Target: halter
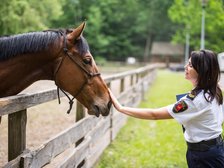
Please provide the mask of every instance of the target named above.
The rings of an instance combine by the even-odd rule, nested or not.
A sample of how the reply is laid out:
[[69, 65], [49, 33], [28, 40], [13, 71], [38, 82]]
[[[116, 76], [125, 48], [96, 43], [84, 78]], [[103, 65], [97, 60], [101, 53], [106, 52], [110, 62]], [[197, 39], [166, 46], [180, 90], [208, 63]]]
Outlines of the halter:
[[[55, 78], [55, 83], [57, 87], [57, 93], [59, 105], [61, 103], [60, 99], [59, 90], [61, 90], [68, 99], [69, 101], [69, 108], [67, 112], [69, 114], [73, 106], [74, 100], [81, 92], [84, 88], [90, 79], [96, 76], [100, 76], [100, 73], [96, 73], [90, 72], [78, 62], [74, 59], [72, 54], [68, 52], [66, 36], [62, 31], [59, 31], [59, 32], [63, 37], [63, 51], [66, 55], [65, 57], [64, 55], [58, 66], [54, 74]], [[59, 70], [66, 56], [68, 56], [70, 60], [74, 63], [83, 71], [87, 74], [87, 76], [86, 80], [78, 91], [73, 98], [70, 98], [68, 94], [62, 89], [57, 85], [56, 81], [56, 77], [57, 73]]]

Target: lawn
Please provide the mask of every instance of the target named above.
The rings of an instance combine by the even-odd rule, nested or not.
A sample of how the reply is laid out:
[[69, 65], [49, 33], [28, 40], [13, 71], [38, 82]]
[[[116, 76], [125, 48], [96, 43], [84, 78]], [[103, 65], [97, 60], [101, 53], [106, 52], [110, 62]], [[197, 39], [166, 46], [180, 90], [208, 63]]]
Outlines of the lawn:
[[[129, 117], [127, 123], [121, 130], [116, 138], [109, 146], [104, 152], [96, 167], [97, 168], [187, 168], [185, 156], [186, 150], [186, 145], [184, 140], [181, 126], [173, 119], [167, 120], [154, 121], [137, 119]], [[154, 108], [168, 105], [175, 102], [175, 95], [178, 94], [188, 92], [191, 88], [191, 84], [184, 79], [184, 73], [176, 73], [165, 70], [160, 70], [162, 71], [158, 71], [158, 75], [152, 86], [148, 91], [145, 97], [147, 99], [141, 103], [139, 107], [146, 108]]]

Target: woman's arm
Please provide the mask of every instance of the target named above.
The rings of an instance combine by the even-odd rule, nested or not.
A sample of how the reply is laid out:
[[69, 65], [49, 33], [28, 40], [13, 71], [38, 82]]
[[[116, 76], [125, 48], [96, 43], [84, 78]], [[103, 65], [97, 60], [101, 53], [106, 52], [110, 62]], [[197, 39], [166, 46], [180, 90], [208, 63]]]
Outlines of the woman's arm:
[[113, 94], [110, 90], [108, 88], [110, 96], [113, 104], [116, 109], [120, 112], [133, 117], [143, 119], [157, 120], [160, 119], [171, 119], [172, 117], [168, 112], [166, 107], [159, 108], [155, 109], [145, 108], [139, 108], [125, 107], [121, 105]]

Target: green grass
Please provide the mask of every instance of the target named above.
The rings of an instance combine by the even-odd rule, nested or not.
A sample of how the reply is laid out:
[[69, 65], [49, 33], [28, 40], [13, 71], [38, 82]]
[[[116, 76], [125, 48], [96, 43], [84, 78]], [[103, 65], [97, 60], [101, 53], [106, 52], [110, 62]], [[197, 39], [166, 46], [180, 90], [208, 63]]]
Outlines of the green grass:
[[[101, 158], [96, 168], [185, 168], [187, 167], [185, 155], [186, 151], [186, 145], [184, 140], [181, 126], [173, 119], [169, 120], [163, 120], [155, 121], [136, 119], [130, 117], [127, 123], [121, 130], [116, 138], [103, 153]], [[149, 90], [146, 95], [146, 100], [141, 103], [139, 107], [146, 108], [152, 108], [164, 106], [175, 102], [175, 95], [181, 93], [185, 93], [191, 89], [191, 84], [184, 79], [184, 73], [175, 73], [168, 71], [163, 70], [158, 72], [157, 78], [152, 86]]]

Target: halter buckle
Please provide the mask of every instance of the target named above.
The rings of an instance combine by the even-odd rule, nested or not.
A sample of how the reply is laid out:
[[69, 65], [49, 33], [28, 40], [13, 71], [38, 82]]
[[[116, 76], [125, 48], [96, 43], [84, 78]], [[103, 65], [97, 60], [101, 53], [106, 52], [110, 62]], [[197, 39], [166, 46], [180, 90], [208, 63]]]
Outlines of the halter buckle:
[[90, 72], [88, 73], [89, 77], [99, 76], [100, 74], [101, 73], [96, 73]]

